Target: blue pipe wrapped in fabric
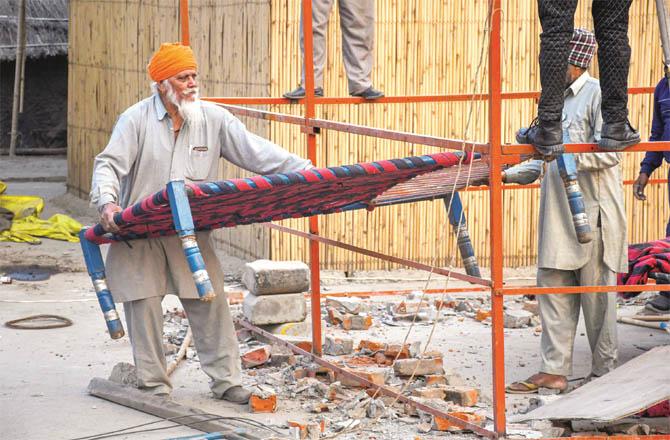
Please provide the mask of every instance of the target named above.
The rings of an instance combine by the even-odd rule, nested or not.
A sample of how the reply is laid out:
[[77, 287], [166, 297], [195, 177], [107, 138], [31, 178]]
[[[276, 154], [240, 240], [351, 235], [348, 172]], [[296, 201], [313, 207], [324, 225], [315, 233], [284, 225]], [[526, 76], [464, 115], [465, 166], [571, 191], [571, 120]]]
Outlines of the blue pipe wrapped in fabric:
[[580, 188], [577, 179], [577, 169], [574, 154], [564, 153], [556, 157], [559, 173], [563, 181], [567, 198], [572, 216], [572, 220], [579, 243], [588, 243], [593, 240], [593, 236], [588, 217], [585, 211], [585, 206]]
[[464, 267], [468, 275], [475, 276], [481, 278], [481, 274], [476, 259], [473, 246], [470, 239], [466, 221], [460, 197], [458, 193], [454, 192], [443, 199], [448, 213], [449, 221], [457, 236], [457, 243]]
[[114, 300], [110, 291], [107, 286], [104, 268], [104, 264], [100, 250], [99, 245], [88, 241], [85, 237], [85, 232], [87, 228], [83, 228], [79, 233], [80, 243], [84, 256], [87, 269], [93, 283], [99, 303], [105, 319], [109, 333], [112, 339], [119, 339], [125, 335], [124, 329], [118, 313], [115, 308]]
[[202, 256], [196, 240], [194, 224], [184, 181], [170, 181], [167, 186], [167, 192], [173, 219], [176, 231], [182, 242], [182, 247], [194, 280], [198, 294], [202, 301], [211, 301], [216, 296]]

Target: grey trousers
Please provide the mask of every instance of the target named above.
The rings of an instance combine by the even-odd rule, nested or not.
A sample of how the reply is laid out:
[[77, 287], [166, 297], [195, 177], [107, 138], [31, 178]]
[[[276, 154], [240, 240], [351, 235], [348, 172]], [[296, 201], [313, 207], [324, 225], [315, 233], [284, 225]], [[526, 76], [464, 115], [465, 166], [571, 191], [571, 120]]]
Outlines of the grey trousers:
[[[375, 16], [374, 5], [374, 0], [338, 0], [342, 38], [343, 60], [348, 79], [348, 89], [350, 94], [362, 92], [372, 85], [371, 74], [373, 65], [374, 27]], [[330, 12], [332, 8], [333, 0], [312, 0], [313, 51], [315, 88], [323, 86], [323, 72], [326, 59], [326, 37]], [[300, 34], [300, 44], [302, 53], [304, 54], [303, 28], [301, 15]], [[304, 88], [305, 82], [305, 72], [303, 63], [301, 84]]]
[[[541, 351], [542, 365], [540, 371], [546, 373], [567, 376], [572, 375], [572, 359], [575, 336], [581, 308], [584, 314], [586, 331], [592, 354], [592, 375], [600, 376], [614, 369], [618, 353], [618, 347], [616, 327], [616, 292], [605, 293], [563, 294], [538, 295], [540, 313], [542, 324]], [[603, 261], [603, 248], [600, 228], [595, 228], [592, 259], [585, 266], [577, 270], [566, 270], [538, 268], [537, 284], [541, 287], [563, 286], [616, 285], [616, 274]]]
[[[241, 368], [238, 344], [226, 296], [220, 294], [210, 303], [194, 299], [181, 299], [192, 329], [195, 344], [202, 370], [211, 378], [210, 387], [215, 397], [220, 398], [228, 388], [241, 384], [240, 372]], [[151, 297], [146, 299], [124, 302], [126, 322], [138, 378], [138, 388], [148, 390], [155, 394], [169, 394], [173, 388], [166, 372], [166, 360], [163, 348], [163, 313], [161, 303], [163, 297]]]

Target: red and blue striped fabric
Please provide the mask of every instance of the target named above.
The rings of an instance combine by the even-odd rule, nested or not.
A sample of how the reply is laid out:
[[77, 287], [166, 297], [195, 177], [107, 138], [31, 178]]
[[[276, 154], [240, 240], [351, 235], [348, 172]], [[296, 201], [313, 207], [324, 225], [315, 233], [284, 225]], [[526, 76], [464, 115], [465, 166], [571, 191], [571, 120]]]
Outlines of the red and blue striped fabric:
[[[444, 153], [327, 168], [316, 168], [283, 174], [278, 174], [187, 185], [193, 219], [197, 231], [255, 223], [333, 213], [354, 209], [369, 207], [369, 202], [393, 186], [422, 174], [463, 163], [469, 163], [471, 154]], [[106, 234], [101, 225], [87, 229], [85, 238], [98, 244], [111, 242], [171, 235], [175, 233], [166, 190], [162, 190], [117, 214], [114, 219], [120, 229], [119, 234]]]
[[[618, 275], [618, 285], [637, 285], [646, 284], [649, 277], [657, 277], [660, 273], [662, 278], [666, 278], [661, 274], [670, 274], [670, 237], [655, 241], [644, 243], [629, 245], [628, 252], [628, 273]], [[626, 297], [636, 295], [633, 293], [624, 295]], [[663, 281], [657, 280], [657, 282], [666, 283]]]

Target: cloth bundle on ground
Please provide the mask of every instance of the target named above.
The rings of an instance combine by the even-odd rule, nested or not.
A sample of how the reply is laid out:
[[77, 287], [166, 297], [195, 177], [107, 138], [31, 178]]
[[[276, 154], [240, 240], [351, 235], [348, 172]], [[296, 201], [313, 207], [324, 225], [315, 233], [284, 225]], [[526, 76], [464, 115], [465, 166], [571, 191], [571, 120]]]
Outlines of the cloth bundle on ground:
[[666, 238], [650, 242], [630, 245], [628, 249], [628, 273], [618, 275], [618, 285], [637, 285], [646, 284], [649, 277], [656, 279], [659, 284], [666, 284], [670, 276], [670, 236]]
[[0, 241], [23, 242], [33, 244], [38, 244], [42, 241], [37, 237], [42, 237], [73, 242], [79, 242], [77, 234], [81, 230], [82, 226], [79, 222], [63, 214], [56, 214], [45, 220], [38, 218], [45, 206], [42, 198], [35, 196], [4, 195], [7, 185], [0, 181], [0, 237]]

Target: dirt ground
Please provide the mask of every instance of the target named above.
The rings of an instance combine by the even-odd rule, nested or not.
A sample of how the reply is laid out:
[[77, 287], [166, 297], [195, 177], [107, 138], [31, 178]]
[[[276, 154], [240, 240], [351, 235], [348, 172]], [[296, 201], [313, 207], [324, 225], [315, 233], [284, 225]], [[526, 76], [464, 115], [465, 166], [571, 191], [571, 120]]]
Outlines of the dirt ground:
[[[37, 267], [51, 271], [51, 277], [47, 281], [0, 284], [0, 323], [35, 314], [57, 314], [73, 320], [73, 326], [48, 330], [17, 330], [0, 326], [0, 370], [3, 374], [0, 390], [0, 424], [3, 438], [48, 439], [73, 439], [160, 420], [152, 416], [87, 395], [87, 386], [92, 377], [108, 377], [113, 366], [119, 362], [133, 362], [128, 337], [113, 341], [108, 336], [78, 244], [46, 239], [39, 245], [0, 242], [0, 274], [23, 268]], [[491, 415], [491, 327], [487, 324], [454, 316], [434, 325], [418, 325], [414, 329], [408, 341], [431, 341], [430, 348], [443, 353], [445, 366], [461, 374], [467, 383], [481, 389], [481, 411]], [[43, 219], [56, 212], [67, 213], [86, 225], [94, 222], [95, 212], [83, 201], [65, 193], [65, 164], [63, 158], [20, 158], [20, 162], [9, 162], [3, 157], [0, 161], [0, 179], [8, 183], [8, 194], [28, 194], [43, 196], [47, 202]], [[249, 414], [246, 408], [211, 399], [206, 376], [195, 359], [184, 360], [172, 376], [175, 401], [216, 414], [249, 418], [281, 431], [288, 419], [308, 419], [314, 416], [303, 409], [301, 399], [280, 399], [278, 412], [271, 414]], [[438, 276], [429, 284], [423, 272], [401, 270], [358, 273], [348, 278], [342, 273], [333, 271], [323, 272], [323, 292], [437, 288], [446, 285]], [[505, 330], [505, 373], [507, 382], [523, 379], [537, 371], [539, 366], [539, 334], [531, 327]], [[385, 419], [354, 434], [345, 434], [339, 438], [424, 439], [462, 436], [443, 433], [418, 434], [416, 421], [402, 417], [395, 419]], [[653, 330], [619, 325], [620, 364], [655, 346], [669, 343], [667, 335]], [[326, 325], [326, 334], [361, 339], [401, 341], [408, 331], [408, 327], [387, 325], [377, 320], [368, 331], [348, 331]], [[584, 330], [580, 324], [575, 345], [573, 380], [585, 377], [590, 371], [590, 352]], [[196, 430], [182, 427], [114, 438], [159, 439], [199, 434]], [[243, 261], [226, 255], [219, 255], [229, 276], [228, 290], [236, 291], [242, 288], [237, 281]], [[506, 270], [513, 283], [533, 283], [534, 267]], [[507, 412], [513, 413], [527, 407], [528, 397], [507, 396]], [[370, 302], [379, 309], [402, 300], [401, 296], [371, 297]], [[258, 374], [245, 370], [245, 383], [252, 385], [258, 380]], [[178, 299], [168, 296], [164, 308], [179, 307]], [[474, 298], [476, 294], [456, 293], [451, 296], [461, 299]], [[622, 306], [622, 313], [632, 313], [635, 306]], [[466, 284], [450, 281], [449, 288]], [[233, 313], [240, 314], [240, 306], [233, 306]], [[170, 426], [166, 422], [148, 428]]]

